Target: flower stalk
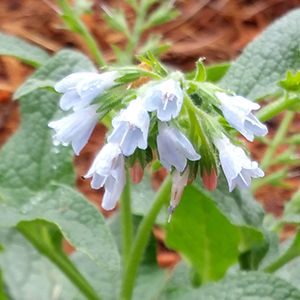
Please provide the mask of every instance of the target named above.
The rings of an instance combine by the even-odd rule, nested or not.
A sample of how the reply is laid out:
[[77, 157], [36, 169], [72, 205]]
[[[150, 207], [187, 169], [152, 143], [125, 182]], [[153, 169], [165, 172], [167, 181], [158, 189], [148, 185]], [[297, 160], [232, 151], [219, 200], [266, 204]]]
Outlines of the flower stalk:
[[120, 299], [125, 300], [131, 300], [135, 281], [137, 274], [138, 268], [144, 251], [146, 246], [153, 226], [155, 222], [156, 218], [160, 211], [163, 206], [169, 198], [171, 190], [171, 176], [168, 176], [164, 181], [158, 192], [156, 197], [150, 210], [144, 218], [141, 223], [138, 230], [132, 249], [125, 271], [123, 278]]
[[122, 228], [121, 226], [122, 234], [122, 238], [123, 260], [124, 268], [128, 263], [128, 261], [130, 257], [130, 254], [133, 242], [133, 226], [131, 208], [131, 204], [130, 181], [130, 175], [128, 170], [126, 170], [126, 184], [124, 188], [123, 192], [121, 196], [120, 206], [121, 220]]

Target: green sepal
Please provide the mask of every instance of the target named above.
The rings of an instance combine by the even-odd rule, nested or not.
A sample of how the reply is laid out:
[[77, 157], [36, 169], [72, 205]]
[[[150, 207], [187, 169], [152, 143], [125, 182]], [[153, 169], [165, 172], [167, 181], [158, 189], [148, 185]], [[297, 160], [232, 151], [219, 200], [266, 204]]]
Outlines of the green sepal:
[[203, 99], [203, 101], [216, 106], [220, 106], [220, 102], [215, 94], [216, 91], [220, 90], [218, 87], [213, 84], [206, 82], [198, 82], [197, 85], [196, 93]]
[[140, 164], [143, 169], [153, 160], [153, 156], [152, 151], [150, 147], [148, 147], [148, 148], [144, 150], [137, 148], [136, 149], [134, 153], [130, 156], [126, 158], [126, 161], [129, 167], [129, 168], [133, 167], [136, 161], [139, 161]]
[[149, 37], [145, 43], [140, 51], [140, 56], [139, 54], [138, 58], [145, 56], [149, 50], [150, 51], [155, 55], [159, 56], [160, 55], [164, 52], [169, 49], [171, 45], [169, 44], [162, 44], [160, 45], [162, 39], [162, 35], [156, 34], [150, 34]]
[[151, 173], [153, 173], [157, 171], [163, 167], [161, 163], [157, 158], [152, 164], [150, 170]]

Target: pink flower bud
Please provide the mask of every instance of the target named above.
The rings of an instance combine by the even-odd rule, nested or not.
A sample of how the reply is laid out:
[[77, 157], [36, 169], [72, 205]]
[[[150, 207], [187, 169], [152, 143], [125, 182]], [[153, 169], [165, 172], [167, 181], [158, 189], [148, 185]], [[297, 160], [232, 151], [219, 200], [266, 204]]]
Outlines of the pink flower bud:
[[144, 172], [144, 171], [142, 167], [138, 161], [136, 161], [132, 168], [130, 170], [131, 179], [133, 183], [137, 184], [141, 182], [143, 178]]
[[209, 176], [208, 174], [205, 168], [202, 175], [202, 177], [203, 183], [205, 188], [209, 191], [213, 191], [216, 188], [217, 184], [217, 177], [216, 173], [214, 169], [211, 170], [211, 174]]

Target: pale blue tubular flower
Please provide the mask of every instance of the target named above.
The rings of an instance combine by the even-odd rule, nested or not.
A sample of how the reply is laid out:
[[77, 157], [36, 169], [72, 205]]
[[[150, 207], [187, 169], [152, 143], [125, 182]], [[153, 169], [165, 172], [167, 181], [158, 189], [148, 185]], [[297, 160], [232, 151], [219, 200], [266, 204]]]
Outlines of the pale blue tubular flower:
[[71, 143], [74, 151], [77, 156], [79, 153], [86, 144], [100, 116], [97, 112], [99, 105], [93, 105], [75, 112], [68, 116], [56, 121], [49, 122], [48, 125], [49, 127], [54, 129], [56, 133], [54, 137], [58, 139], [61, 143]]
[[141, 149], [147, 149], [148, 129], [149, 131], [150, 118], [148, 112], [144, 108], [140, 99], [135, 100], [131, 101], [127, 109], [122, 110], [119, 115], [112, 119], [112, 125], [114, 129], [112, 133], [108, 138], [108, 143], [115, 143], [119, 144], [121, 148], [124, 155], [128, 156], [132, 155], [137, 147]]
[[217, 97], [221, 103], [221, 109], [225, 118], [229, 124], [237, 130], [248, 140], [252, 142], [254, 139], [254, 135], [261, 136], [265, 136], [268, 132], [267, 127], [258, 120], [251, 112], [253, 110], [258, 110], [260, 107], [260, 105], [248, 100], [241, 96], [231, 96], [225, 93], [220, 92], [216, 92]]
[[89, 104], [106, 89], [111, 87], [115, 84], [114, 80], [121, 76], [118, 72], [112, 71], [114, 72], [106, 72], [101, 74], [90, 72], [83, 72], [75, 73], [71, 74], [64, 78], [62, 80], [55, 84], [54, 89], [60, 93], [64, 93], [60, 100], [60, 105], [61, 109], [66, 111], [73, 107], [73, 110], [76, 111], [83, 108]]
[[172, 79], [168, 79], [161, 82], [151, 87], [149, 87], [143, 99], [144, 106], [147, 111], [153, 111], [157, 110], [157, 117], [159, 120], [164, 122], [169, 121], [173, 118], [176, 118], [179, 114], [182, 107], [183, 101], [183, 92], [180, 86], [179, 82]]
[[115, 206], [122, 193], [126, 180], [124, 165], [124, 159], [120, 148], [118, 144], [110, 143], [103, 146], [103, 147], [96, 157], [92, 165], [88, 171], [84, 178], [88, 178], [93, 177], [91, 183], [91, 187], [94, 189], [99, 189], [104, 186], [105, 187], [105, 191], [102, 202], [102, 207], [106, 210], [112, 210]]
[[191, 143], [174, 125], [161, 122], [158, 122], [158, 129], [159, 133], [157, 137], [157, 145], [159, 157], [162, 165], [168, 170], [170, 169], [172, 165], [180, 172], [183, 172], [187, 164], [187, 159], [194, 161], [198, 161], [201, 157], [195, 150]]
[[249, 159], [243, 149], [232, 144], [226, 136], [222, 134], [223, 139], [215, 138], [213, 140], [215, 145], [219, 151], [219, 156], [222, 168], [228, 182], [230, 192], [234, 189], [236, 185], [243, 189], [248, 189], [251, 184], [251, 177], [255, 178], [264, 176], [264, 172], [258, 167], [258, 163]]

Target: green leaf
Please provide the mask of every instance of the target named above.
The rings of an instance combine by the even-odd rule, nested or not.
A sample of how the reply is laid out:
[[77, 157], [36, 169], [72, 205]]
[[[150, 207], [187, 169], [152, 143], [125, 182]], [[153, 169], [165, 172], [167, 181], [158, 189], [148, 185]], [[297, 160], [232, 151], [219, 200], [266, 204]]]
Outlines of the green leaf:
[[22, 61], [35, 67], [42, 65], [48, 60], [49, 56], [46, 51], [36, 46], [34, 46], [19, 38], [11, 36], [6, 35], [0, 32], [0, 55], [4, 55], [16, 57]]
[[206, 196], [193, 186], [187, 186], [184, 191], [180, 204], [172, 216], [171, 222], [166, 225], [166, 242], [167, 246], [179, 252], [189, 259], [197, 267], [202, 282], [217, 280], [223, 277], [228, 267], [237, 262], [238, 252], [238, 246], [240, 238], [238, 228], [230, 223], [218, 210], [211, 199]]
[[183, 300], [187, 299], [192, 300], [257, 300], [296, 300], [300, 299], [300, 291], [284, 280], [275, 276], [260, 272], [249, 272], [247, 273], [239, 273], [227, 276], [217, 283], [211, 283], [205, 285], [199, 289], [177, 288], [167, 290], [158, 300]]
[[223, 63], [217, 64], [207, 66], [206, 69], [207, 76], [206, 80], [210, 82], [215, 83], [221, 80], [221, 78], [225, 75], [229, 68], [231, 64], [227, 62]]
[[222, 79], [220, 83], [222, 88], [232, 90], [237, 94], [242, 95], [252, 100], [258, 99], [271, 94], [277, 93], [280, 89], [276, 84], [277, 81], [285, 77], [287, 70], [291, 70], [291, 72], [296, 72], [300, 67], [300, 53], [299, 49], [300, 39], [299, 31], [300, 25], [300, 9], [296, 9], [289, 13], [272, 24], [259, 36], [247, 46], [239, 58], [231, 66], [228, 72]]
[[[53, 132], [47, 125], [49, 121], [54, 119], [59, 109], [59, 95], [38, 89], [21, 98], [20, 105], [22, 120], [20, 129], [0, 151], [0, 193], [2, 200], [0, 207], [0, 225], [5, 227], [14, 226], [22, 220], [44, 219], [57, 225], [70, 243], [76, 248], [92, 257], [98, 264], [112, 272], [117, 272], [119, 268], [119, 257], [112, 237], [100, 212], [80, 194], [67, 186], [74, 186], [75, 176], [72, 164], [73, 154], [70, 148], [59, 145], [52, 139]], [[92, 68], [92, 63], [84, 56], [74, 51], [62, 51], [31, 76], [38, 79], [45, 78], [52, 80], [57, 80], [68, 74]]]
[[228, 190], [228, 185], [225, 177], [223, 174], [218, 177], [218, 186], [214, 191], [210, 192], [205, 189], [200, 179], [195, 180], [193, 184], [196, 187], [203, 193], [207, 196], [212, 199], [217, 207], [228, 219], [231, 223], [240, 227], [244, 226], [252, 229], [256, 231], [261, 231], [263, 222], [264, 214], [264, 210], [260, 204], [256, 202], [248, 191], [237, 189], [239, 188], [234, 189], [231, 193]]
[[287, 76], [285, 80], [282, 80], [278, 82], [279, 86], [280, 86], [286, 90], [289, 91], [294, 92], [298, 92], [300, 89], [300, 72], [294, 75], [292, 75], [292, 72], [288, 70], [287, 72]]
[[241, 238], [240, 251], [247, 253], [247, 258], [243, 258], [248, 260], [248, 265], [256, 268], [259, 262], [264, 256], [268, 250], [268, 240], [264, 238], [264, 230], [263, 225], [264, 211], [261, 205], [253, 199], [251, 195], [248, 191], [237, 189], [237, 188], [229, 194], [228, 185], [224, 175], [222, 173], [218, 178], [218, 186], [214, 191], [210, 192], [205, 189], [200, 179], [196, 179], [193, 185], [197, 187], [201, 193], [205, 194], [208, 197], [213, 200], [216, 206], [223, 215], [234, 225], [238, 226], [240, 230]]
[[6, 250], [0, 253], [0, 265], [3, 271], [3, 281], [7, 289], [7, 294], [14, 300], [23, 300], [42, 299], [46, 300], [54, 299], [54, 295], [57, 294], [58, 296], [57, 300], [85, 300], [86, 298], [82, 296], [79, 290], [70, 283], [66, 277], [62, 274], [58, 268], [54, 266], [51, 262], [41, 255], [23, 236], [14, 229], [0, 229], [0, 240]]
[[21, 221], [29, 221], [37, 219], [41, 219], [46, 220], [55, 224], [59, 227], [64, 236], [76, 249], [89, 255], [99, 266], [112, 272], [117, 272], [119, 269], [119, 258], [114, 241], [102, 215], [93, 204], [87, 201], [84, 197], [74, 190], [66, 186], [53, 186], [54, 190], [45, 190], [34, 195], [22, 205], [20, 196], [15, 198], [15, 206], [20, 205], [19, 207], [12, 207], [10, 202], [5, 205], [0, 205], [0, 227], [13, 227]]
[[[133, 294], [133, 300], [150, 300], [155, 299], [165, 284], [167, 272], [158, 267], [156, 257], [156, 241], [153, 234], [152, 234], [145, 251], [139, 270]], [[104, 300], [113, 300], [117, 299], [120, 292], [121, 284], [121, 271], [118, 275], [114, 276], [102, 269], [99, 269], [91, 259], [82, 253], [75, 253], [71, 258], [71, 260], [89, 282]], [[122, 236], [120, 216], [118, 213], [108, 220], [108, 224], [114, 236], [120, 255], [122, 252]], [[133, 216], [134, 230], [135, 235], [142, 218], [137, 216]]]
[[205, 80], [206, 78], [206, 74], [205, 69], [202, 62], [204, 60], [201, 58], [197, 61], [196, 66], [196, 72], [194, 80], [200, 82]]
[[[56, 55], [43, 66], [36, 71], [14, 94], [14, 99], [18, 99], [37, 89], [51, 88], [52, 90], [55, 83], [64, 77], [72, 73], [83, 71], [90, 71], [92, 72], [96, 70], [92, 63], [89, 59], [78, 52], [67, 50], [63, 50]], [[69, 63], [73, 62], [73, 66]]]
[[[82, 275], [86, 278], [98, 293], [103, 300], [113, 300], [118, 299], [121, 286], [121, 280], [120, 276], [112, 276], [104, 270], [99, 269], [91, 259], [82, 253], [78, 252], [72, 255], [71, 260], [80, 271]], [[166, 271], [154, 266], [144, 265], [140, 267], [133, 293], [133, 300], [149, 300], [156, 299], [162, 289], [166, 279]]]

